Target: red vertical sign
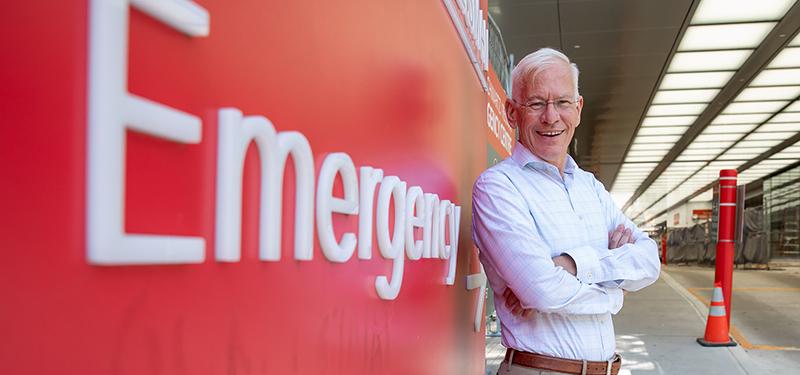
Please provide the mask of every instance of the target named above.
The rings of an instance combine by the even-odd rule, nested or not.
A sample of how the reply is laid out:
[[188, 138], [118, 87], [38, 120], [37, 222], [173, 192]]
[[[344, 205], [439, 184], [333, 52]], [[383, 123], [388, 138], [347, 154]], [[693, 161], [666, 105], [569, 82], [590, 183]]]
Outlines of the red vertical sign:
[[[347, 154], [362, 182], [361, 167], [371, 167], [425, 193], [437, 195], [442, 213], [453, 215], [454, 206], [469, 207], [471, 183], [485, 166], [485, 157], [475, 153], [485, 145], [486, 97], [443, 4], [435, 2], [191, 1], [127, 2], [73, 0], [53, 3], [15, 2], [0, 5], [0, 35], [9, 54], [0, 61], [3, 123], [0, 136], [3, 261], [0, 265], [0, 374], [283, 373], [483, 373], [484, 337], [473, 329], [477, 291], [467, 289], [468, 263], [473, 255], [467, 211], [456, 224], [439, 228], [441, 244], [459, 244], [451, 286], [449, 260], [435, 257], [405, 258], [402, 287], [393, 300], [376, 290], [376, 279], [396, 280], [396, 254], [387, 254], [378, 228], [397, 229], [396, 216], [380, 216], [379, 212], [398, 212], [394, 189], [388, 189], [385, 207], [379, 205], [382, 185], [373, 186], [372, 231], [363, 237], [348, 191], [346, 171], [330, 176], [331, 186], [320, 185], [325, 162]], [[269, 128], [281, 139], [307, 140], [312, 166], [297, 164], [300, 154], [289, 154], [278, 200], [282, 206], [262, 205], [264, 185], [274, 181], [264, 156], [287, 143], [270, 143]], [[219, 251], [219, 196], [241, 194], [239, 258]], [[322, 249], [319, 233], [329, 233], [342, 245], [347, 234], [371, 239], [370, 257], [337, 258], [336, 248]], [[222, 134], [230, 123], [260, 134], [261, 140], [237, 145], [242, 154], [226, 153]], [[276, 240], [263, 230], [264, 210], [276, 209], [281, 219], [278, 259], [260, 244]], [[313, 216], [298, 213], [300, 174], [312, 170]], [[94, 226], [116, 230], [106, 239], [125, 246], [101, 249], [101, 256], [89, 251]], [[310, 255], [296, 255], [296, 228], [313, 219]], [[237, 184], [219, 182], [222, 165], [239, 167]], [[100, 26], [124, 30], [124, 44], [107, 39], [117, 34], [91, 34]], [[97, 17], [96, 5], [116, 7], [118, 18]], [[89, 98], [112, 85], [105, 107]], [[100, 217], [89, 207], [103, 194], [117, 194], [97, 207]], [[320, 224], [319, 202], [330, 202], [327, 221]], [[241, 123], [222, 115], [233, 109], [242, 115]], [[92, 180], [94, 170], [106, 170], [108, 179]], [[90, 160], [94, 148], [111, 157]], [[233, 164], [219, 156], [231, 154], [242, 158]], [[413, 229], [410, 238], [421, 241], [425, 234]], [[239, 192], [220, 191], [220, 186], [237, 187]]]

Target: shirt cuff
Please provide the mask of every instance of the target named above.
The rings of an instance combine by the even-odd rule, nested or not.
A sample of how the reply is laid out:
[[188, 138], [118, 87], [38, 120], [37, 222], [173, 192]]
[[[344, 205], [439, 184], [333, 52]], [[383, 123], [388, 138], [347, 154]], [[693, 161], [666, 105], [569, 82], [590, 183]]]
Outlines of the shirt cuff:
[[594, 248], [587, 246], [581, 246], [565, 251], [564, 253], [570, 256], [576, 264], [576, 269], [577, 271], [576, 278], [584, 283], [591, 284], [597, 281], [602, 281], [602, 267], [598, 256]]
[[611, 309], [611, 314], [617, 314], [621, 309], [623, 304], [624, 296], [623, 290], [618, 288], [606, 288], [606, 290], [610, 299]]

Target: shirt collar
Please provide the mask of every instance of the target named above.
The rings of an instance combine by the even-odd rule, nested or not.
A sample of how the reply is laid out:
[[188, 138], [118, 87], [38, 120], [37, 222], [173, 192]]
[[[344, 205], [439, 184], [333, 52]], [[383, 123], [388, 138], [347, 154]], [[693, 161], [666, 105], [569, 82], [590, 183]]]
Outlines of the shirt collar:
[[[519, 142], [517, 142], [512, 152], [511, 158], [522, 167], [525, 167], [529, 165], [537, 169], [543, 169], [549, 166], [555, 168], [555, 166], [545, 161], [534, 154]], [[573, 158], [568, 154], [566, 157], [564, 171], [565, 174], [573, 174], [577, 166], [577, 165]]]

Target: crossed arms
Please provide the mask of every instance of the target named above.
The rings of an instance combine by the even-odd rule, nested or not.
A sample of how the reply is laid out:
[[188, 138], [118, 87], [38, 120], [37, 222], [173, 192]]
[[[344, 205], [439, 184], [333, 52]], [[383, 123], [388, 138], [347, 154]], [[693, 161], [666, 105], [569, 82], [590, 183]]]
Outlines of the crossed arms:
[[558, 256], [551, 258], [552, 250], [537, 232], [536, 225], [522, 194], [503, 173], [486, 173], [476, 182], [473, 193], [473, 236], [481, 252], [481, 261], [506, 285], [493, 285], [498, 291], [502, 290], [512, 312], [522, 313], [528, 308], [542, 312], [568, 314], [590, 314], [617, 313], [622, 306], [623, 290], [636, 291], [652, 283], [658, 276], [660, 266], [655, 243], [633, 225], [614, 204], [605, 189], [595, 180], [595, 189], [602, 204], [606, 222], [610, 227], [608, 249], [596, 249], [589, 246], [581, 246], [567, 250]]

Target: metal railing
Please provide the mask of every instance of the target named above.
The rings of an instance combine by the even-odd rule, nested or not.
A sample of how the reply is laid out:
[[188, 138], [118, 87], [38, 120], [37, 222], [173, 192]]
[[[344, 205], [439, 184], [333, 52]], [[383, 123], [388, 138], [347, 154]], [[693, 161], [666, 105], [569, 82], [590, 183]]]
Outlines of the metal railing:
[[488, 16], [489, 48], [489, 60], [495, 72], [507, 94], [510, 94], [511, 87], [510, 76], [511, 64], [513, 63], [509, 57], [501, 32], [490, 13]]

